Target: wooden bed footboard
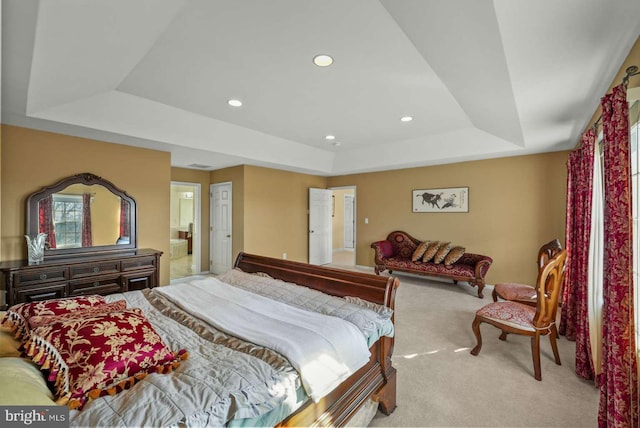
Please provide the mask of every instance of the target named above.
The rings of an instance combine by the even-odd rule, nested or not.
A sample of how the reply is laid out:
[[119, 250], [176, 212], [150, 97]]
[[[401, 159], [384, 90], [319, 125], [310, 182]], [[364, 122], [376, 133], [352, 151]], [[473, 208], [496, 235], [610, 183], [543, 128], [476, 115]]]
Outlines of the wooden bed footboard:
[[[310, 400], [297, 411], [279, 424], [279, 426], [343, 426], [370, 397], [379, 403], [379, 409], [386, 414], [393, 412], [396, 406], [396, 371], [391, 362], [394, 342], [394, 338], [382, 337], [370, 347], [371, 357], [369, 362], [316, 404]], [[370, 274], [342, 270], [244, 253], [239, 253], [234, 266], [248, 273], [264, 272], [275, 278], [305, 286], [332, 295], [341, 297], [352, 296], [395, 309], [395, 294], [400, 281], [394, 277], [383, 277]]]

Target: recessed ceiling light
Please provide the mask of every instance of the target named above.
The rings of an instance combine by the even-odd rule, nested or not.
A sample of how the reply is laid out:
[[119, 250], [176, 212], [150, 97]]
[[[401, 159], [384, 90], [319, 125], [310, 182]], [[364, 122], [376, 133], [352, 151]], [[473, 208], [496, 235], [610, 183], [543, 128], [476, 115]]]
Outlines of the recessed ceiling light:
[[400, 120], [403, 122], [409, 122], [413, 120], [413, 117], [411, 116], [405, 116], [400, 118]]
[[327, 140], [334, 140], [336, 137], [333, 135], [326, 135], [325, 138]]
[[314, 64], [320, 67], [325, 67], [329, 66], [333, 63], [333, 59], [331, 56], [324, 54], [318, 54], [320, 55], [316, 55], [313, 59]]
[[337, 147], [341, 146], [342, 143], [340, 142], [335, 142], [333, 143], [332, 143], [334, 147]]
[[235, 99], [231, 99], [227, 101], [228, 105], [229, 105], [233, 107], [239, 107], [243, 105], [242, 101]]

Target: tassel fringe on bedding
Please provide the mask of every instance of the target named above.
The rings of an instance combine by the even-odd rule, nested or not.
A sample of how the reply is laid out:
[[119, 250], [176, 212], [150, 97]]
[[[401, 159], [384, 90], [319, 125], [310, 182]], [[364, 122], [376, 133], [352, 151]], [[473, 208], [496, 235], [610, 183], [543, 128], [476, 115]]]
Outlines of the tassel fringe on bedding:
[[0, 324], [1, 325], [10, 329], [14, 333], [14, 338], [20, 340], [28, 333], [27, 324], [26, 320], [19, 314], [15, 312], [11, 311], [6, 313]]

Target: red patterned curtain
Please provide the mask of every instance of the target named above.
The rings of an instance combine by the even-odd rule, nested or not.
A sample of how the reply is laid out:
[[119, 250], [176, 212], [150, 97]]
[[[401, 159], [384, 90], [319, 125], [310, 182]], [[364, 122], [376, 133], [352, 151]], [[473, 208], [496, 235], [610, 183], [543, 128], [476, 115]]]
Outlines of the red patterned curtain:
[[48, 196], [39, 202], [39, 232], [47, 234], [47, 243], [46, 247], [52, 249], [56, 248], [56, 239], [53, 218], [53, 201], [52, 196]]
[[602, 112], [604, 143], [604, 186], [605, 202], [604, 206], [605, 228], [604, 234], [603, 323], [603, 348], [599, 414], [598, 421], [600, 427], [638, 427], [638, 382], [634, 322], [634, 296], [632, 270], [633, 266], [630, 160], [628, 109], [625, 85], [620, 85], [602, 99]]
[[130, 237], [129, 208], [130, 206], [127, 200], [121, 199], [120, 220], [120, 237]]
[[82, 247], [92, 247], [91, 209], [90, 210], [91, 198], [91, 194], [83, 194], [82, 205]]
[[595, 129], [591, 129], [583, 135], [581, 147], [570, 153], [567, 166], [568, 170], [567, 194], [566, 235], [565, 239], [568, 256], [563, 292], [560, 327], [559, 332], [567, 337], [567, 339], [576, 341], [576, 373], [584, 379], [594, 379], [594, 371], [589, 334], [588, 297], [589, 248], [590, 244], [593, 183], [593, 171], [596, 136]]

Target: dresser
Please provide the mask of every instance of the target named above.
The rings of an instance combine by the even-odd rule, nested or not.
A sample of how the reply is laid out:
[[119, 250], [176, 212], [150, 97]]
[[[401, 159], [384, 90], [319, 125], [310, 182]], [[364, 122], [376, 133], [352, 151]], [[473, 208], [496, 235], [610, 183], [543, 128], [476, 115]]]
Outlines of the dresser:
[[150, 249], [136, 249], [131, 251], [95, 256], [77, 256], [47, 260], [37, 265], [29, 265], [26, 260], [14, 261], [7, 261], [0, 263], [0, 271], [6, 294], [6, 301], [8, 306], [24, 302], [91, 294], [99, 294], [103, 295], [155, 287], [159, 281], [159, 270], [161, 251]]

